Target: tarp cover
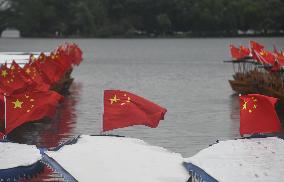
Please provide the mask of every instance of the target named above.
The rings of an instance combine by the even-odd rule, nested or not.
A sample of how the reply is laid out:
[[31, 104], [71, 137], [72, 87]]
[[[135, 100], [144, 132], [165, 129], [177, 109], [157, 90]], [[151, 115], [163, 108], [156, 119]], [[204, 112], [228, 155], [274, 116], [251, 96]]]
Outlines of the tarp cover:
[[[282, 181], [284, 172], [284, 140], [276, 137], [269, 137], [265, 138], [260, 138], [240, 139], [234, 140], [222, 141], [207, 148], [202, 150], [198, 153], [192, 157], [185, 159], [187, 163], [192, 164], [199, 167], [209, 175], [221, 182], [225, 182], [230, 181], [230, 182], [249, 181], [247, 182], [261, 181], [265, 182]], [[188, 167], [190, 168], [190, 164]]]
[[2, 169], [6, 169], [21, 166], [28, 166], [35, 163], [41, 159], [41, 155], [39, 150], [33, 145], [20, 144], [7, 142], [0, 142], [0, 170]]
[[163, 148], [149, 145], [144, 142], [144, 141], [137, 139], [122, 137], [98, 136], [89, 136], [83, 135], [78, 139], [77, 143], [70, 145], [66, 145], [57, 151], [49, 151], [45, 153], [55, 160], [67, 171], [79, 181], [94, 181], [107, 182], [111, 181], [136, 182], [183, 182], [187, 181], [189, 177], [188, 173], [182, 165], [183, 159], [180, 154], [170, 152]]

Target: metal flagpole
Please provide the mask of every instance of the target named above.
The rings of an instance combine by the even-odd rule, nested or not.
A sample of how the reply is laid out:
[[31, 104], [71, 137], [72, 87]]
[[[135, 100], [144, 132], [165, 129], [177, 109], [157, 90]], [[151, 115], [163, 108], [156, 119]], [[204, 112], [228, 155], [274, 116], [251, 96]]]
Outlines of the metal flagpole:
[[7, 121], [7, 109], [6, 104], [7, 106], [6, 101], [6, 93], [4, 93], [4, 110], [5, 108], [4, 114], [4, 132], [6, 136], [6, 132], [5, 131], [6, 131]]
[[103, 128], [103, 121], [104, 107], [104, 89], [102, 89], [102, 93], [101, 106], [101, 114], [102, 112], [101, 117], [101, 124], [100, 135], [104, 135]]

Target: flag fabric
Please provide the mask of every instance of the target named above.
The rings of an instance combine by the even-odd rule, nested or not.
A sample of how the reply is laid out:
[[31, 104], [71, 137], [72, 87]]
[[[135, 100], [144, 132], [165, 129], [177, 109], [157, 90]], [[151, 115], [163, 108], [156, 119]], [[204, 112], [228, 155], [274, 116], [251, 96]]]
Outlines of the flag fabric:
[[235, 47], [234, 45], [230, 45], [230, 49], [232, 58], [234, 58], [238, 60], [244, 57], [242, 55], [240, 52], [239, 48]]
[[65, 70], [63, 70], [60, 64], [52, 59], [51, 58], [50, 56], [47, 56], [42, 53], [37, 61], [34, 62], [38, 68], [39, 69], [43, 72], [48, 79], [50, 84], [53, 84], [59, 81], [63, 76], [65, 74]]
[[244, 95], [240, 96], [240, 135], [247, 134], [268, 133], [277, 132], [281, 131], [281, 125], [279, 119], [275, 110], [275, 105], [278, 99], [271, 97], [263, 95], [257, 94], [247, 94], [249, 95]]
[[69, 44], [68, 43], [67, 48], [71, 61], [74, 65], [78, 65], [80, 64], [82, 60], [82, 56], [83, 54], [80, 48], [75, 44]]
[[24, 91], [31, 88], [35, 86], [31, 80], [24, 75], [23, 74], [21, 71], [15, 71], [15, 68], [8, 68], [5, 64], [1, 66], [0, 71], [0, 87], [3, 92], [8, 94], [17, 93]]
[[164, 108], [148, 100], [139, 96], [133, 94], [129, 92], [117, 90], [104, 90], [104, 102], [103, 125], [103, 131], [107, 131], [115, 129], [120, 128], [136, 125], [145, 125], [149, 127], [154, 128], [158, 126], [160, 120], [163, 120], [165, 114], [167, 110]]
[[273, 65], [275, 61], [275, 56], [270, 52], [266, 50], [261, 50], [260, 52], [256, 51], [258, 58], [264, 63], [268, 64]]
[[264, 46], [255, 41], [250, 41], [250, 43], [251, 49], [260, 51], [265, 48], [264, 47]]
[[249, 48], [244, 47], [246, 46], [241, 45], [239, 49], [240, 52], [243, 58], [246, 57], [250, 56], [250, 52]]
[[[0, 120], [4, 122], [5, 109], [4, 94], [6, 99], [6, 128], [4, 134], [7, 134], [17, 127], [24, 123], [41, 119], [44, 117], [52, 117], [56, 109], [56, 105], [63, 97], [57, 93], [49, 90], [51, 88], [67, 75], [71, 73], [73, 65], [79, 65], [82, 60], [82, 50], [75, 44], [69, 44], [67, 43], [60, 46], [48, 55], [41, 53], [38, 58], [32, 55], [31, 55], [28, 63], [22, 68], [14, 61], [13, 61], [9, 69], [6, 63], [1, 65], [0, 70], [0, 109]], [[1, 132], [0, 137], [1, 139]]]
[[262, 63], [264, 63], [260, 60], [259, 59], [259, 58], [257, 54], [256, 55], [256, 51], [259, 52], [261, 52], [264, 48], [264, 46], [254, 41], [250, 41], [251, 52], [252, 54], [253, 59], [254, 59]]
[[27, 75], [37, 84], [35, 88], [36, 89], [42, 91], [47, 91], [49, 90], [51, 86], [49, 81], [46, 75], [38, 68], [36, 64], [28, 64], [30, 63], [26, 64], [25, 65], [23, 69], [26, 75]]
[[[45, 117], [52, 117], [56, 110], [56, 106], [63, 97], [57, 93], [53, 91], [39, 92], [41, 91], [33, 91], [29, 92], [25, 92], [20, 94], [16, 94], [8, 96], [6, 96], [6, 123], [5, 134], [7, 134], [17, 127], [27, 122], [34, 121], [41, 119]], [[1, 103], [4, 103], [4, 97], [1, 98]]]
[[0, 140], [3, 140], [5, 135], [4, 133], [0, 132]]

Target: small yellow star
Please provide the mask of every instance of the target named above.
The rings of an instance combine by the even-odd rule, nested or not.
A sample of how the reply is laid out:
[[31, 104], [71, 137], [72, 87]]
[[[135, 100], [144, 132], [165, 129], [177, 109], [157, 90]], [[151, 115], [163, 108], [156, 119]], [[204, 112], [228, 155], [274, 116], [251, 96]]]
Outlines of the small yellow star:
[[22, 108], [22, 106], [23, 102], [22, 102], [17, 99], [16, 101], [12, 102], [14, 104], [14, 108]]
[[7, 70], [2, 70], [1, 74], [4, 78], [8, 75]]
[[28, 67], [25, 72], [28, 74], [30, 74], [31, 71]]
[[130, 97], [126, 98], [129, 99], [125, 102], [131, 102], [131, 98]]
[[114, 95], [114, 97], [108, 100], [112, 101], [111, 102], [112, 105], [114, 103], [115, 101], [115, 103], [119, 101], [120, 99], [116, 97], [118, 96]]
[[13, 64], [10, 69], [13, 70], [15, 69], [15, 66]]

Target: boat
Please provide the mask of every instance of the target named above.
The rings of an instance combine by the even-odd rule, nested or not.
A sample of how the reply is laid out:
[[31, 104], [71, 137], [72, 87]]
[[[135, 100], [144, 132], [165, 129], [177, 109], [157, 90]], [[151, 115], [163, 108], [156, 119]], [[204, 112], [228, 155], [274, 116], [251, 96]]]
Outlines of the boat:
[[[233, 60], [223, 61], [226, 63], [230, 63], [233, 65], [234, 73], [232, 76], [234, 78], [229, 80], [229, 83], [233, 91], [239, 94], [247, 94], [256, 93], [270, 96], [278, 98], [280, 102], [284, 104], [284, 60], [283, 61], [284, 55], [280, 54], [275, 47], [274, 53], [264, 50], [264, 46], [261, 45], [255, 42], [251, 41], [251, 49], [245, 48], [241, 45], [239, 49], [231, 45], [231, 52]], [[242, 53], [242, 49], [246, 49], [246, 53]]]
[[[51, 52], [4, 52], [0, 53], [0, 57], [1, 73], [0, 77], [1, 103], [1, 109], [2, 107], [0, 118], [0, 134], [3, 135], [0, 140], [16, 128], [24, 123], [38, 121], [36, 122], [43, 121], [47, 118], [52, 118], [55, 113], [56, 106], [61, 101], [64, 96], [69, 94], [69, 89], [74, 79], [71, 76], [74, 67], [80, 64], [82, 60], [82, 51], [76, 44], [70, 43], [66, 43], [59, 46]], [[17, 112], [26, 119], [18, 120], [11, 117], [6, 117], [6, 115], [11, 115]], [[36, 97], [44, 98], [50, 93], [49, 99], [45, 101], [43, 100], [45, 103], [37, 105]], [[6, 110], [6, 103], [19, 104], [18, 106], [8, 106]], [[33, 102], [31, 106], [26, 105], [22, 106], [21, 104]], [[9, 108], [21, 108], [21, 110], [9, 110]], [[42, 112], [37, 112], [37, 110], [41, 110]], [[10, 114], [6, 114], [8, 110]], [[23, 108], [25, 107], [31, 107], [29, 108]], [[46, 111], [42, 111], [42, 110], [46, 109]]]
[[198, 181], [199, 182], [223, 182], [228, 181], [232, 182], [245, 181], [281, 181], [284, 170], [278, 166], [283, 166], [283, 154], [284, 140], [281, 138], [273, 136], [254, 136], [250, 137], [224, 141], [218, 141], [209, 147], [202, 150], [192, 157], [185, 159], [184, 166], [191, 175], [191, 178], [187, 181], [192, 182]]

